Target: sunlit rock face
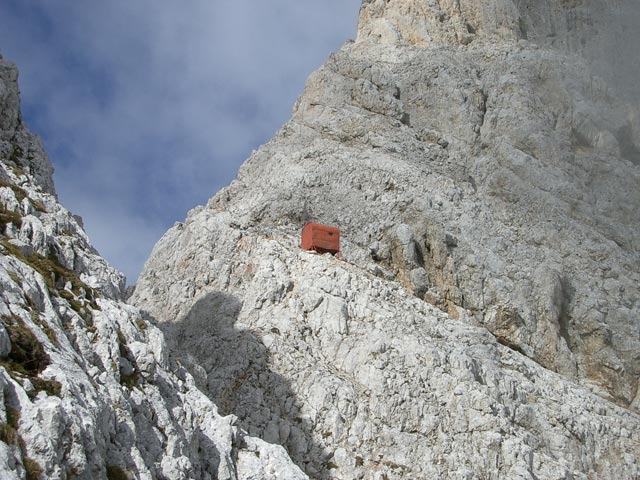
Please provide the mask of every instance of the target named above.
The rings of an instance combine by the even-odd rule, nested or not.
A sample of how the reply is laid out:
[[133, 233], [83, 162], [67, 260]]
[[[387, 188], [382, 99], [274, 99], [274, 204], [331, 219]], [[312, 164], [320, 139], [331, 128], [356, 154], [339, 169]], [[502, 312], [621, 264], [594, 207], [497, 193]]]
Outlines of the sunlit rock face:
[[236, 426], [234, 416], [222, 416], [216, 406], [196, 387], [192, 376], [171, 358], [160, 330], [137, 309], [122, 302], [124, 277], [103, 260], [91, 245], [78, 219], [57, 202], [51, 175], [53, 171], [40, 142], [21, 120], [16, 66], [0, 58], [0, 479], [197, 479], [306, 478], [299, 468], [293, 465], [282, 448], [250, 437]]
[[[449, 165], [444, 168], [430, 164], [431, 172], [444, 173], [460, 189], [469, 179], [473, 185], [473, 198], [456, 203], [473, 205], [481, 215], [492, 214], [489, 222], [474, 218], [472, 226], [446, 212], [438, 224], [443, 229], [461, 229], [471, 248], [464, 261], [458, 248], [452, 259], [461, 267], [445, 288], [461, 288], [464, 308], [483, 313], [481, 322], [500, 338], [550, 368], [573, 377], [586, 377], [628, 406], [636, 397], [639, 362], [637, 288], [638, 260], [638, 167], [640, 163], [640, 129], [638, 103], [640, 64], [635, 49], [640, 8], [633, 2], [582, 1], [574, 2], [533, 2], [519, 1], [451, 2], [401, 1], [363, 2], [355, 51], [382, 51], [384, 60], [393, 62], [393, 82], [411, 128], [415, 131], [453, 137], [447, 148]], [[486, 270], [495, 260], [477, 262], [476, 257], [485, 247], [505, 265]], [[516, 276], [521, 278], [498, 289], [487, 295], [486, 283], [496, 285]], [[490, 225], [485, 241], [480, 239], [482, 224]], [[609, 261], [622, 269], [609, 277]], [[430, 250], [429, 242], [418, 242], [418, 251]], [[506, 275], [500, 271], [513, 266], [519, 272]], [[431, 223], [432, 214], [417, 216]], [[604, 284], [616, 282], [615, 293]], [[512, 232], [495, 235], [505, 226]], [[475, 275], [475, 285], [463, 286]], [[602, 256], [591, 251], [603, 248]]]
[[[396, 1], [363, 1], [357, 40], [348, 42], [310, 77], [288, 124], [244, 163], [236, 180], [166, 233], [149, 258], [131, 302], [156, 317], [202, 388], [252, 434], [286, 447], [294, 460], [313, 478], [633, 478], [638, 475], [640, 340], [640, 111], [628, 73], [638, 69], [630, 21], [639, 14], [635, 2]], [[343, 260], [299, 250], [301, 227], [310, 220], [340, 227]]]
[[493, 43], [525, 41], [547, 48], [579, 55], [588, 62], [593, 71], [615, 86], [620, 92], [637, 97], [640, 91], [636, 80], [640, 74], [640, 64], [637, 60], [636, 46], [640, 40], [637, 26], [640, 21], [640, 11], [634, 1], [585, 0], [433, 0], [374, 0], [362, 3], [357, 41], [399, 45], [434, 46], [439, 45], [468, 45], [472, 43]]

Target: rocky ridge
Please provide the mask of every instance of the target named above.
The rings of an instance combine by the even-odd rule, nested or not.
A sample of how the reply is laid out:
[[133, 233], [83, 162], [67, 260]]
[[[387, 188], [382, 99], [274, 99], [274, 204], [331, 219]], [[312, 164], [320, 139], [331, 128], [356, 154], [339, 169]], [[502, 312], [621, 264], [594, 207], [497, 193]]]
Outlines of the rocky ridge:
[[123, 302], [124, 278], [101, 258], [91, 245], [79, 220], [58, 203], [52, 180], [52, 168], [37, 137], [31, 134], [21, 119], [16, 67], [0, 58], [0, 477], [4, 479], [123, 479], [206, 479], [307, 478], [290, 460], [282, 448], [251, 437], [235, 425], [236, 417], [220, 415], [217, 407], [196, 387], [192, 376], [170, 356], [160, 329], [137, 309]]
[[[632, 1], [555, 2], [363, 0], [357, 41], [347, 43], [310, 77], [289, 121], [275, 137], [246, 160], [234, 182], [164, 235], [148, 260], [131, 301], [155, 317], [203, 390], [225, 411], [233, 411], [251, 434], [286, 446], [293, 459], [315, 478], [635, 478], [638, 474], [640, 343], [639, 305], [640, 107], [628, 74], [638, 62], [615, 69], [632, 44], [637, 7]], [[301, 226], [312, 219], [342, 228], [344, 261], [300, 252], [297, 246]]]
[[[189, 264], [194, 270], [195, 286], [184, 279], [165, 283], [162, 270], [155, 271], [156, 296], [174, 299], [163, 320], [177, 319], [164, 326], [171, 348], [180, 351], [199, 383], [225, 412], [234, 412], [245, 429], [271, 443], [285, 445], [292, 458], [313, 478], [355, 479], [444, 478], [633, 478], [640, 473], [637, 455], [640, 445], [640, 417], [585, 390], [501, 344], [483, 328], [468, 326], [415, 297], [397, 282], [382, 279], [347, 262], [297, 250], [297, 238], [275, 230], [268, 235], [236, 227], [232, 214], [202, 209], [166, 234], [156, 248], [155, 261], [164, 265]], [[215, 254], [228, 247], [234, 254], [224, 259]]]

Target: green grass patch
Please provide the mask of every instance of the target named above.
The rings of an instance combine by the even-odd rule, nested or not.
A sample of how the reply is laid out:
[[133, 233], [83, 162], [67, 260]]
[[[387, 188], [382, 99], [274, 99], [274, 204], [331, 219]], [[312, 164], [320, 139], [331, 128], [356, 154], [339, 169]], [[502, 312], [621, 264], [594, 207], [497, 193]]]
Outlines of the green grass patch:
[[46, 334], [49, 339], [54, 346], [58, 346], [57, 337], [55, 332], [46, 322], [41, 319], [39, 309], [33, 300], [27, 295], [25, 295], [26, 304], [23, 305], [24, 308], [29, 311], [32, 322], [40, 327], [42, 331]]
[[0, 423], [0, 440], [8, 445], [17, 446], [20, 448], [23, 466], [24, 466], [27, 480], [39, 480], [43, 472], [41, 466], [34, 460], [28, 457], [26, 450], [26, 446], [25, 442], [19, 434], [18, 429], [20, 416], [19, 412], [5, 403], [5, 408], [7, 419], [7, 424]]
[[[35, 389], [28, 395], [33, 399], [39, 392], [43, 391], [52, 396], [60, 396], [62, 386], [57, 380], [39, 379], [38, 375], [50, 364], [50, 358], [37, 338], [20, 317], [13, 315], [4, 315], [0, 317], [9, 336], [11, 343], [11, 350], [6, 359], [0, 362], [17, 382], [22, 383], [26, 376]], [[17, 425], [17, 420], [13, 423]]]
[[30, 315], [32, 322], [39, 326], [49, 339], [54, 346], [58, 346], [57, 337], [56, 332], [45, 322], [41, 319], [39, 313], [38, 309], [30, 303]]
[[19, 286], [22, 287], [23, 281], [22, 283], [22, 279], [17, 272], [13, 271], [8, 271], [8, 274], [13, 281]]
[[[50, 358], [37, 338], [20, 317], [13, 315], [2, 315], [1, 320], [7, 331], [11, 342], [11, 350], [7, 358], [0, 363], [17, 382], [22, 383], [26, 376], [35, 389], [29, 393], [30, 398], [35, 398], [39, 392], [44, 391], [49, 395], [60, 396], [62, 385], [57, 381], [38, 378], [38, 376], [50, 363]], [[17, 428], [17, 420], [13, 421]]]
[[[55, 255], [51, 254], [46, 257], [36, 253], [29, 255], [23, 254], [20, 249], [5, 239], [0, 242], [1, 245], [14, 257], [32, 268], [42, 275], [51, 294], [60, 296], [64, 298], [70, 303], [71, 307], [79, 313], [84, 309], [86, 302], [93, 310], [101, 310], [95, 301], [96, 295], [95, 290], [84, 283], [79, 277], [77, 273], [61, 265]], [[68, 283], [71, 285], [71, 290], [67, 290], [63, 287]]]
[[129, 476], [123, 468], [115, 465], [111, 465], [106, 467], [106, 474], [108, 480], [129, 480]]
[[136, 325], [141, 332], [145, 332], [147, 328], [147, 325], [145, 321], [141, 318], [137, 318], [135, 321]]
[[126, 346], [126, 339], [124, 335], [120, 329], [118, 329], [117, 332], [119, 351], [120, 356], [128, 360], [132, 365], [134, 371], [130, 374], [123, 374], [120, 369], [120, 381], [121, 385], [125, 386], [130, 390], [138, 386], [141, 377], [135, 366], [135, 361], [131, 358], [131, 354]]
[[17, 166], [9, 166], [13, 172], [17, 177], [21, 177], [26, 175], [25, 171], [19, 166], [15, 165]]
[[26, 197], [36, 210], [42, 212], [46, 212], [46, 209], [43, 203], [37, 200], [30, 197], [24, 189], [16, 185], [5, 180], [0, 179], [0, 187], [5, 187], [9, 188], [13, 191], [16, 198], [19, 203], [22, 203]]
[[120, 384], [131, 390], [139, 385], [140, 378], [140, 374], [136, 371], [129, 375], [120, 374]]
[[18, 433], [17, 433], [20, 416], [19, 412], [5, 403], [5, 410], [7, 419], [7, 423], [0, 423], [0, 440], [9, 445], [16, 445], [18, 440]]
[[0, 179], [0, 187], [5, 187], [9, 188], [13, 191], [16, 198], [19, 203], [22, 203], [23, 199], [28, 198], [26, 191], [20, 187], [5, 180]]
[[7, 423], [0, 423], [0, 440], [9, 445], [18, 445], [19, 436], [17, 431], [20, 417], [19, 412], [5, 403], [5, 410], [7, 419]]
[[30, 202], [36, 210], [42, 213], [46, 213], [47, 212], [46, 208], [42, 202], [38, 200], [32, 198], [28, 198]]
[[39, 480], [43, 472], [41, 466], [34, 460], [23, 454], [23, 460], [24, 466], [26, 473], [26, 480]]
[[42, 379], [35, 377], [31, 377], [30, 381], [34, 387], [34, 392], [30, 396], [32, 399], [36, 397], [39, 392], [44, 391], [50, 396], [55, 396], [60, 397], [62, 386], [59, 381]]
[[126, 346], [126, 338], [123, 333], [119, 328], [117, 332], [118, 343], [120, 356], [123, 357], [128, 358], [129, 354], [129, 353]]
[[78, 278], [76, 273], [60, 265], [55, 255], [50, 255], [46, 257], [36, 253], [27, 256], [22, 253], [19, 248], [13, 245], [9, 241], [5, 240], [1, 243], [14, 257], [30, 266], [37, 271], [43, 276], [51, 292], [58, 291], [57, 284], [65, 285], [69, 281], [72, 286], [72, 292], [78, 294], [84, 289], [86, 293], [92, 290]]
[[12, 407], [5, 404], [5, 409], [7, 418], [7, 422], [10, 427], [17, 431], [19, 424], [20, 416], [20, 412]]
[[12, 211], [8, 210], [2, 205], [0, 205], [0, 229], [2, 234], [6, 234], [7, 225], [12, 224], [19, 228], [22, 226], [22, 217], [19, 213]]
[[15, 315], [2, 315], [0, 318], [9, 336], [11, 343], [11, 350], [7, 358], [1, 363], [6, 366], [8, 370], [29, 376], [36, 376], [46, 368], [50, 364], [50, 359], [43, 346], [31, 330], [27, 327], [22, 319]]
[[66, 289], [62, 289], [58, 291], [60, 297], [64, 298], [68, 303], [71, 308], [75, 311], [84, 319], [87, 314], [84, 302], [80, 301], [82, 300], [76, 296], [73, 292]]
[[0, 423], [0, 441], [1, 441], [8, 445], [13, 445], [17, 438], [17, 433], [15, 429], [9, 425], [4, 423]]

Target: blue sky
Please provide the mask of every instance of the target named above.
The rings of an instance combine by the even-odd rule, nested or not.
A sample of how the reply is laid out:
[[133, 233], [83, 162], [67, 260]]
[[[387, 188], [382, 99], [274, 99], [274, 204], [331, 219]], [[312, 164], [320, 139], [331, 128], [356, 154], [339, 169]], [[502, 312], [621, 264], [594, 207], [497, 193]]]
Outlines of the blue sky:
[[293, 103], [303, 89], [306, 78], [349, 38], [355, 38], [360, 0], [192, 0], [179, 2], [164, 0], [3, 0], [0, 4], [0, 53], [19, 66], [23, 116], [31, 129], [42, 137], [55, 170], [56, 189], [63, 205], [84, 218], [86, 228], [96, 248], [133, 283], [156, 241], [174, 222], [183, 220], [188, 210], [203, 203], [231, 181], [250, 152], [269, 139], [289, 117]]

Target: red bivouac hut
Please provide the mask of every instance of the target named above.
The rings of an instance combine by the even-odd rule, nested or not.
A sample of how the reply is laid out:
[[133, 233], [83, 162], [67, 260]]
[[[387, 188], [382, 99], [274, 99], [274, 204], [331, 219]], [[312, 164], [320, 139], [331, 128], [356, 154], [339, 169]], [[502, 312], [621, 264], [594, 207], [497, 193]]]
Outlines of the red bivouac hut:
[[321, 253], [327, 253], [336, 254], [340, 252], [340, 232], [338, 228], [331, 226], [315, 223], [307, 223], [302, 230], [302, 238], [301, 247], [305, 250], [312, 250]]

